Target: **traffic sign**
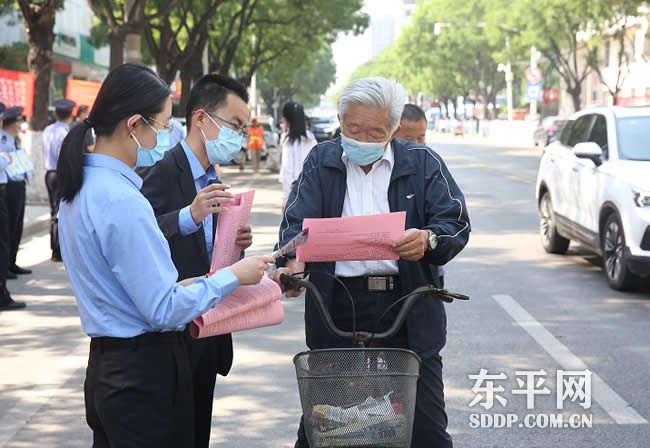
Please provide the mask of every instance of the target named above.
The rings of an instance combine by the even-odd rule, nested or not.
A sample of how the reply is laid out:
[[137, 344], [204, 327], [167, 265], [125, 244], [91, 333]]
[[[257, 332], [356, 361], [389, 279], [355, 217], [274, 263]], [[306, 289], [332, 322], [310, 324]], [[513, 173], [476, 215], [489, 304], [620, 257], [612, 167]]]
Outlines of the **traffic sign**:
[[530, 84], [535, 84], [540, 83], [542, 79], [542, 75], [541, 71], [538, 67], [532, 68], [534, 67], [528, 67], [525, 72], [525, 77], [526, 81]]
[[541, 100], [542, 96], [542, 89], [541, 82], [537, 82], [539, 83], [528, 83], [526, 92], [527, 98], [530, 101], [537, 101]]

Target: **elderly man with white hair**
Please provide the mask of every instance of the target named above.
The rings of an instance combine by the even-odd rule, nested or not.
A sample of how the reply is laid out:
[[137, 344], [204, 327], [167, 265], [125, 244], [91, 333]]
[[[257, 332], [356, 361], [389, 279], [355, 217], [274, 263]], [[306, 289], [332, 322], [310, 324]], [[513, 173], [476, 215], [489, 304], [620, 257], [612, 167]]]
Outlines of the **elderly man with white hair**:
[[[350, 292], [355, 302], [355, 329], [383, 331], [389, 328], [401, 307], [395, 306], [378, 322], [383, 313], [400, 297], [423, 285], [438, 283], [437, 269], [458, 254], [468, 242], [470, 225], [464, 197], [440, 156], [429, 147], [395, 138], [406, 99], [406, 91], [399, 83], [382, 78], [365, 78], [353, 82], [344, 89], [339, 100], [339, 119], [341, 123], [341, 137], [317, 145], [308, 156], [289, 196], [280, 229], [279, 248], [301, 231], [303, 218], [326, 218], [368, 215], [406, 211], [406, 230], [394, 249], [401, 259], [376, 261], [298, 263], [293, 252], [278, 261], [278, 273], [310, 272], [312, 281], [321, 292], [337, 326], [348, 331], [352, 329], [352, 308], [343, 286], [332, 277], [336, 275]], [[411, 349], [421, 357], [422, 361], [417, 389], [412, 448], [446, 448], [453, 446], [447, 430], [440, 352], [446, 341], [446, 316], [443, 304], [437, 300], [419, 300], [414, 305], [401, 329], [385, 346]], [[350, 347], [350, 341], [340, 340], [328, 332], [312, 300], [308, 296], [305, 305], [306, 344], [312, 349]], [[302, 448], [310, 446], [301, 423], [296, 447]], [[288, 296], [297, 296], [300, 291], [287, 291]]]

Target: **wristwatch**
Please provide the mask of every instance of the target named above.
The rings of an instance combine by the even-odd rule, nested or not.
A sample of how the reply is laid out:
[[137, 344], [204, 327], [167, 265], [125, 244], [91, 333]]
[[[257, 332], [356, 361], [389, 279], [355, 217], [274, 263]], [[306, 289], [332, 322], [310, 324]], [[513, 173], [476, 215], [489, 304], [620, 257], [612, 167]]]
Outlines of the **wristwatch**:
[[438, 238], [436, 234], [432, 231], [428, 229], [426, 229], [426, 230], [428, 234], [428, 251], [432, 251], [435, 250], [438, 244]]

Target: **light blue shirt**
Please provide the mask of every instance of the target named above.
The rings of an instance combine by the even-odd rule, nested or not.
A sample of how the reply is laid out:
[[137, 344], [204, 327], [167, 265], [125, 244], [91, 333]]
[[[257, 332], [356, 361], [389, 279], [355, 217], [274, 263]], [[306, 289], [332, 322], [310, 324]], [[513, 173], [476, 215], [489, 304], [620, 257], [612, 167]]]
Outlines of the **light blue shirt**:
[[70, 202], [62, 201], [59, 212], [59, 233], [62, 256], [76, 297], [83, 329], [90, 336], [132, 337], [147, 332], [182, 330], [186, 324], [232, 293], [239, 286], [236, 277], [225, 268], [208, 278], [199, 280], [187, 287], [177, 285], [178, 273], [172, 261], [169, 246], [159, 228], [151, 205], [141, 193], [142, 179], [129, 167], [115, 158], [99, 154], [84, 154], [84, 183], [78, 195]]
[[[0, 185], [6, 184], [8, 181], [8, 176], [4, 169], [11, 163], [11, 157], [4, 155], [0, 155]], [[6, 143], [7, 139], [6, 136], [10, 136], [4, 130], [0, 130], [0, 153], [4, 152], [9, 153], [16, 148], [6, 146], [8, 145]]]
[[60, 150], [63, 141], [67, 135], [69, 130], [69, 126], [63, 122], [58, 121], [49, 125], [44, 129], [42, 137], [42, 150], [44, 167], [46, 171], [52, 171], [56, 170]]
[[[200, 226], [196, 225], [191, 216], [189, 205], [180, 210], [179, 215], [179, 228], [181, 235], [186, 236], [194, 233], [202, 227], [204, 232], [209, 261], [211, 259], [213, 248], [213, 215], [209, 214], [202, 222]], [[185, 140], [181, 140], [181, 145], [189, 162], [197, 193], [204, 188], [210, 183], [214, 183], [217, 179], [216, 172], [212, 166], [205, 170], [191, 149], [187, 144]]]
[[8, 156], [0, 155], [0, 185], [6, 184], [8, 181], [8, 177], [5, 171], [5, 168], [10, 164], [11, 160]]
[[[0, 152], [5, 152], [10, 153], [16, 150], [16, 143], [14, 138], [10, 134], [3, 130], [0, 130]], [[27, 178], [25, 173], [16, 174], [15, 176], [11, 176], [6, 172], [6, 178], [10, 181], [23, 181]], [[5, 166], [3, 169], [7, 167]], [[2, 183], [1, 179], [0, 183]]]

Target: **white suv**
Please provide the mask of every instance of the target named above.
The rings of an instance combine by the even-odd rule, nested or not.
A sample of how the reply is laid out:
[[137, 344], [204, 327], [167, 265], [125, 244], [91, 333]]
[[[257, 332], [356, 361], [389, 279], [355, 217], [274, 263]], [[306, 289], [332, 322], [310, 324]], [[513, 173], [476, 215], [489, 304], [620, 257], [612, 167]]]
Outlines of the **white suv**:
[[551, 253], [566, 253], [571, 239], [579, 242], [602, 256], [604, 270], [611, 288], [622, 290], [631, 289], [650, 274], [650, 107], [615, 107], [602, 106], [578, 112], [571, 116], [557, 140], [545, 147], [540, 163], [536, 187], [540, 233], [544, 249]]

